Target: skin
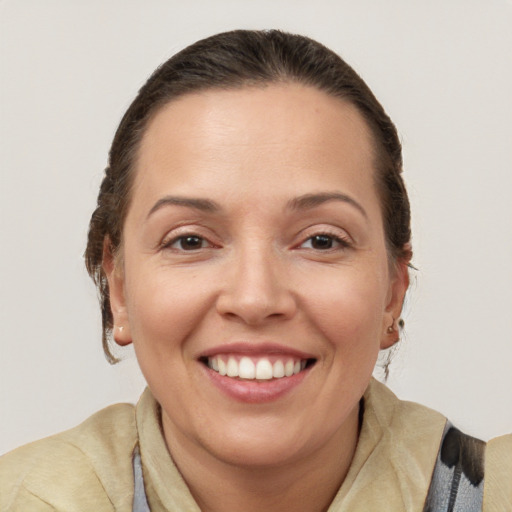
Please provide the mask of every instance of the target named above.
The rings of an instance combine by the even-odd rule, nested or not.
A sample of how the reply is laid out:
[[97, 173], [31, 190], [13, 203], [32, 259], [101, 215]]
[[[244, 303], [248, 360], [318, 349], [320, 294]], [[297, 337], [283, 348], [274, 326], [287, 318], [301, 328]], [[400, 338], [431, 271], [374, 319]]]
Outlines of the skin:
[[[213, 90], [181, 97], [161, 109], [149, 124], [139, 150], [132, 200], [124, 226], [122, 258], [116, 262], [106, 251], [104, 264], [109, 280], [115, 325], [115, 340], [120, 344], [134, 343], [139, 364], [157, 401], [161, 404], [164, 434], [171, 454], [202, 510], [326, 510], [346, 475], [357, 443], [359, 402], [369, 382], [379, 350], [391, 346], [399, 335], [387, 329], [397, 323], [408, 282], [406, 263], [388, 261], [381, 210], [374, 182], [372, 141], [366, 124], [354, 107], [313, 88], [288, 84], [226, 91]], [[231, 343], [249, 347], [271, 342], [312, 355], [316, 361], [299, 384], [279, 398], [256, 404], [233, 399], [213, 384], [199, 356], [213, 347]], [[183, 199], [198, 198], [216, 203], [215, 211], [161, 201], [168, 196]], [[311, 194], [324, 194], [314, 205], [297, 199]], [[195, 236], [192, 250], [184, 241], [184, 236]], [[343, 196], [325, 200], [327, 194]]]

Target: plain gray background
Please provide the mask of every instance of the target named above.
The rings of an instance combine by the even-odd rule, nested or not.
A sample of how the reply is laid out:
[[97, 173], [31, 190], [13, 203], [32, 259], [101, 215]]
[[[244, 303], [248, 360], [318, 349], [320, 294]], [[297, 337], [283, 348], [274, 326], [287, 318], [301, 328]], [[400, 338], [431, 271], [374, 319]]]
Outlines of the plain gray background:
[[151, 71], [171, 54], [198, 39], [220, 31], [238, 28], [279, 28], [312, 36], [341, 54], [364, 77], [397, 125], [404, 143], [405, 173], [413, 208], [415, 271], [405, 313], [406, 337], [391, 369], [390, 387], [403, 398], [419, 401], [443, 412], [460, 428], [485, 439], [512, 431], [512, 8], [511, 0], [312, 0], [201, 0], [176, 1], [170, 0], [5, 0], [0, 3], [0, 181], [0, 452], [75, 425], [100, 408], [117, 401], [136, 401], [144, 385], [130, 350], [122, 364], [111, 368], [103, 358], [100, 340], [100, 320], [95, 291], [82, 265], [86, 233], [113, 133], [126, 107]]

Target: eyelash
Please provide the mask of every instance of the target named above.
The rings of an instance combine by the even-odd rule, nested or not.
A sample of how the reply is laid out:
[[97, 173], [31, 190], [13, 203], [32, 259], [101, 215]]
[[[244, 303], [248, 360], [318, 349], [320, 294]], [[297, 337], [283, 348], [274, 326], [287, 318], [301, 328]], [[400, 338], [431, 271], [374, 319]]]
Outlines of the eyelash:
[[316, 233], [310, 236], [299, 245], [298, 248], [304, 248], [303, 245], [307, 242], [312, 241], [313, 239], [322, 237], [329, 240], [332, 244], [334, 243], [339, 244], [339, 247], [329, 247], [322, 249], [311, 247], [305, 248], [307, 249], [316, 250], [314, 251], [324, 252], [347, 249], [352, 247], [352, 245], [348, 238], [344, 237], [340, 237], [339, 235], [327, 232], [319, 232], [321, 233]]
[[[312, 235], [307, 238], [296, 247], [319, 252], [326, 252], [349, 249], [353, 246], [347, 237], [341, 237], [336, 234], [328, 232], [320, 232]], [[202, 249], [216, 247], [204, 237], [193, 233], [186, 233], [169, 239], [165, 239], [161, 244], [160, 248], [163, 249], [173, 250], [179, 252], [196, 252]], [[309, 247], [302, 247], [308, 242], [312, 242], [315, 238], [318, 239], [322, 238], [331, 245], [327, 248]], [[186, 249], [182, 245], [179, 247], [172, 247], [176, 244], [181, 244], [188, 239], [193, 239], [201, 243], [201, 247], [195, 247]], [[337, 243], [339, 247], [333, 247], [331, 246]]]
[[[193, 233], [186, 233], [181, 235], [174, 237], [170, 239], [164, 239], [160, 247], [162, 249], [167, 249], [174, 250], [180, 252], [195, 252], [201, 249], [212, 247], [214, 245], [204, 237]], [[178, 243], [179, 243], [184, 241], [188, 239], [195, 239], [201, 242], [201, 247], [189, 249], [174, 247], [173, 246]], [[206, 246], [203, 246], [203, 242], [207, 244]]]

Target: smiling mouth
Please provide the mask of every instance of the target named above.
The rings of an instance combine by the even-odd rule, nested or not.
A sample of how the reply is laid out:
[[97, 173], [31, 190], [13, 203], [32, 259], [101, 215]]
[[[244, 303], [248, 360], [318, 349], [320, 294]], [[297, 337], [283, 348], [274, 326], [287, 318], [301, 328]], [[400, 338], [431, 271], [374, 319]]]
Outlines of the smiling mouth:
[[265, 381], [290, 377], [312, 367], [315, 363], [317, 359], [301, 359], [289, 357], [281, 357], [277, 356], [267, 357], [257, 357], [222, 355], [216, 355], [214, 356], [201, 358], [200, 361], [210, 369], [216, 372], [222, 376], [242, 380]]

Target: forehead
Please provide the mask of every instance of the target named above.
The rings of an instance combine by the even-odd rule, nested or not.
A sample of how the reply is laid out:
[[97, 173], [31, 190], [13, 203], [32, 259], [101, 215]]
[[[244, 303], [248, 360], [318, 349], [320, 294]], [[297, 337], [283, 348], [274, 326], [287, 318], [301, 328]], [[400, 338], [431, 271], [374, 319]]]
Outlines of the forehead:
[[297, 194], [304, 193], [304, 189], [319, 188], [321, 183], [334, 187], [342, 177], [344, 191], [358, 195], [373, 188], [373, 149], [369, 128], [357, 109], [350, 104], [316, 89], [296, 84], [275, 84], [262, 87], [247, 87], [231, 90], [209, 90], [180, 97], [161, 108], [148, 124], [139, 149], [134, 187], [134, 194], [140, 188], [151, 188], [153, 193], [172, 186], [179, 192], [206, 195], [220, 182], [232, 189], [238, 187], [256, 192], [260, 185], [268, 188], [270, 181], [274, 190], [297, 188]]
[[[341, 99], [333, 97], [313, 87], [292, 83], [272, 84], [259, 87], [254, 86], [235, 89], [211, 89], [181, 96], [160, 108], [149, 122], [141, 143], [141, 150], [164, 138], [167, 143], [172, 143], [172, 136], [176, 136], [183, 143], [182, 136], [186, 136], [192, 145], [194, 139], [206, 133], [212, 145], [221, 144], [228, 138], [236, 136], [239, 142], [252, 142], [256, 140], [269, 143], [289, 142], [292, 138], [308, 140], [312, 143], [321, 141], [328, 142], [335, 140], [337, 144], [343, 144], [343, 139], [357, 139], [359, 148], [363, 152], [370, 150], [371, 135], [367, 125], [355, 106]], [[213, 127], [215, 133], [209, 131]]]

